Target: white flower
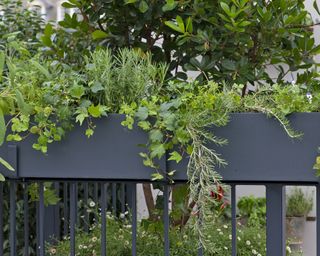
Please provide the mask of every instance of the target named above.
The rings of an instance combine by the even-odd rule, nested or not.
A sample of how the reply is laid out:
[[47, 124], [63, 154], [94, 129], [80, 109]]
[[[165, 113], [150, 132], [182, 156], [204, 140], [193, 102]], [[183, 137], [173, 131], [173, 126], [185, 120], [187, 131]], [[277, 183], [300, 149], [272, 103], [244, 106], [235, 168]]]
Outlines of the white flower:
[[291, 253], [291, 249], [288, 245], [286, 248], [286, 251], [290, 254]]
[[227, 225], [223, 225], [223, 226], [226, 230], [228, 227]]
[[124, 214], [127, 215], [130, 213], [127, 211], [125, 211]]
[[306, 95], [306, 97], [310, 104], [312, 102], [312, 98], [313, 98], [312, 94], [309, 92], [307, 92]]
[[79, 246], [79, 249], [83, 249], [83, 245], [81, 243]]
[[92, 237], [91, 241], [94, 242], [98, 241], [97, 240], [97, 237]]
[[118, 216], [122, 219], [126, 218], [125, 217], [125, 214], [123, 213], [122, 213]]
[[229, 250], [228, 249], [225, 245], [224, 248], [225, 250]]
[[95, 206], [95, 202], [94, 201], [90, 201], [89, 205], [90, 207], [94, 207]]
[[222, 230], [220, 233], [219, 231], [219, 235], [223, 235], [223, 234]]
[[220, 232], [221, 232], [221, 229], [218, 228], [217, 231]]
[[55, 255], [56, 253], [56, 249], [55, 248], [51, 248], [49, 251], [50, 255]]
[[250, 246], [251, 244], [251, 243], [248, 239], [246, 242], [246, 245]]
[[229, 235], [229, 239], [232, 240], [232, 235]]
[[254, 249], [253, 248], [252, 252], [255, 256], [257, 253], [258, 252]]
[[241, 238], [239, 237], [236, 238], [238, 239], [236, 240], [241, 241]]
[[256, 255], [258, 256], [263, 256], [260, 254], [260, 253]]

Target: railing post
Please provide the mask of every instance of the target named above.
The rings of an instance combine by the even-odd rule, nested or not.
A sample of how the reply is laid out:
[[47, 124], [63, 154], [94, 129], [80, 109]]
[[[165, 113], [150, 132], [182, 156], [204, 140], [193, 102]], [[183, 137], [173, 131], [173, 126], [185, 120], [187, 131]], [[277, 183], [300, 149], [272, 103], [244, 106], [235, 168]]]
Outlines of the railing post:
[[131, 199], [132, 209], [131, 207], [132, 213], [132, 256], [136, 256], [137, 254], [137, 209], [136, 188], [137, 184], [135, 183], [133, 183], [131, 187]]
[[164, 254], [165, 256], [169, 256], [170, 254], [170, 249], [169, 232], [170, 225], [169, 220], [170, 222], [169, 215], [169, 193], [170, 195], [169, 186], [166, 184], [164, 184], [163, 197], [164, 195], [164, 210], [163, 214], [164, 232]]
[[285, 235], [285, 193], [283, 184], [267, 184], [266, 187], [266, 238], [267, 256], [286, 256]]
[[320, 255], [320, 184], [317, 184], [316, 187], [316, 217], [317, 215], [316, 222], [316, 251], [317, 251], [316, 255]]
[[236, 212], [237, 208], [236, 199], [236, 186], [237, 185], [233, 184], [231, 186], [231, 213], [232, 219], [231, 223], [232, 227], [232, 256], [236, 256], [237, 254], [237, 227]]

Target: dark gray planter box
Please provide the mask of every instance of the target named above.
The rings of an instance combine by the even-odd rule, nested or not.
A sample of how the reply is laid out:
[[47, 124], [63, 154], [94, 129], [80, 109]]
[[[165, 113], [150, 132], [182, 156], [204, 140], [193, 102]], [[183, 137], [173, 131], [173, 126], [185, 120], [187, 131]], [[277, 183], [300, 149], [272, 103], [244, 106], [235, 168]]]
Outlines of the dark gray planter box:
[[[279, 122], [260, 113], [236, 113], [231, 115], [230, 123], [227, 126], [219, 128], [212, 128], [216, 135], [228, 139], [228, 145], [216, 149], [228, 163], [226, 167], [218, 170], [222, 175], [224, 180], [230, 182], [288, 182], [318, 182], [313, 166], [317, 155], [317, 150], [320, 145], [320, 113], [297, 113], [289, 116], [292, 127], [297, 131], [301, 131], [305, 135], [300, 139], [290, 139]], [[177, 180], [181, 179], [185, 179], [185, 169], [187, 165], [186, 158], [178, 165], [168, 162], [169, 169], [177, 169]]]
[[[17, 172], [13, 173], [20, 178], [40, 178], [83, 179], [110, 179], [125, 180], [138, 179], [145, 180], [149, 179], [153, 169], [145, 167], [139, 154], [144, 149], [137, 145], [146, 143], [148, 138], [146, 133], [139, 129], [135, 129], [131, 131], [121, 125], [121, 121], [125, 119], [123, 115], [110, 115], [109, 117], [100, 119], [95, 119], [96, 128], [93, 136], [88, 139], [85, 135], [86, 126], [81, 127], [77, 126], [61, 141], [49, 144], [47, 154], [32, 149], [32, 145], [35, 141], [35, 137], [31, 137], [24, 141], [17, 143], [9, 143], [1, 147], [0, 155], [7, 159], [16, 166]], [[165, 159], [159, 162], [163, 169], [165, 168]], [[16, 146], [17, 152], [14, 152], [14, 146]]]
[[[20, 143], [8, 143], [0, 148], [0, 155], [9, 160], [16, 168], [15, 177], [22, 178], [101, 179], [130, 180], [150, 180], [150, 176], [153, 170], [144, 166], [139, 153], [144, 149], [137, 145], [147, 142], [147, 135], [139, 129], [130, 131], [120, 125], [124, 117], [120, 115], [112, 115], [107, 118], [94, 120], [97, 126], [94, 134], [89, 140], [84, 134], [85, 127], [77, 127], [65, 137], [63, 141], [50, 144], [46, 155], [32, 149], [33, 138], [31, 137]], [[216, 150], [229, 162], [228, 166], [219, 170], [225, 181], [250, 182], [268, 181], [273, 182], [319, 182], [312, 167], [317, 154], [317, 149], [320, 144], [320, 113], [302, 113], [290, 115], [290, 119], [294, 128], [304, 133], [303, 139], [290, 139], [278, 122], [259, 113], [239, 113], [231, 115], [231, 121], [227, 126], [219, 128], [213, 127], [214, 134], [228, 139], [229, 144]], [[160, 166], [169, 171], [173, 169], [177, 170], [175, 178], [178, 182], [187, 180], [186, 169], [188, 160], [187, 158], [177, 165], [170, 161], [163, 159], [159, 161]], [[1, 166], [1, 172], [8, 173]]]

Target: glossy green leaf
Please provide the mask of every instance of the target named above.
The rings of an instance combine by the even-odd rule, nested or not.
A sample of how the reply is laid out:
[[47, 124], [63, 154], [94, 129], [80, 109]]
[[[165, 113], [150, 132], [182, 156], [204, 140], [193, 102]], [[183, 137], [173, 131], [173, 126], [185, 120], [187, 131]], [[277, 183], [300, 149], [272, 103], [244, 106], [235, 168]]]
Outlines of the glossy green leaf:
[[141, 13], [143, 13], [147, 12], [149, 8], [149, 6], [146, 1], [142, 0], [141, 2], [140, 0], [139, 9]]
[[92, 32], [92, 36], [93, 40], [103, 39], [109, 36], [108, 35], [106, 32], [105, 32], [101, 30], [94, 30], [96, 31]]
[[229, 4], [227, 4], [224, 2], [220, 2], [220, 5], [221, 7], [228, 16], [231, 16], [231, 11], [228, 5]]
[[163, 155], [164, 157], [165, 152], [166, 152], [165, 148], [163, 144], [155, 144], [150, 147], [151, 151], [150, 155], [152, 158], [157, 157], [160, 159]]
[[163, 139], [163, 132], [162, 134], [161, 130], [157, 129], [154, 129], [149, 132], [149, 137], [150, 141], [155, 142], [161, 142]]
[[1, 164], [9, 170], [12, 171], [14, 171], [14, 168], [6, 161], [1, 157], [0, 158], [0, 164]]
[[0, 51], [0, 82], [2, 81], [2, 77], [5, 63], [5, 55], [4, 51]]
[[75, 85], [77, 86], [73, 86], [70, 90], [70, 94], [72, 97], [80, 99], [84, 94], [85, 92], [85, 90], [83, 86]]
[[165, 12], [174, 10], [178, 4], [176, 1], [172, 0], [167, 0], [166, 3], [162, 8], [163, 11]]
[[162, 174], [158, 173], [155, 173], [151, 174], [152, 179], [150, 180], [154, 181], [158, 181], [163, 179], [164, 177]]
[[187, 32], [192, 33], [193, 32], [193, 28], [192, 19], [191, 17], [188, 17], [186, 24], [186, 31], [189, 31]]
[[102, 114], [101, 107], [102, 106], [98, 105], [96, 106], [92, 105], [88, 108], [88, 112], [91, 116], [96, 118], [101, 117]]
[[176, 161], [176, 163], [178, 163], [182, 160], [182, 156], [176, 151], [170, 153], [170, 158], [168, 160]]
[[185, 27], [184, 22], [181, 16], [178, 15], [176, 18], [177, 23], [179, 27], [183, 34], [185, 31]]
[[148, 108], [144, 107], [139, 107], [135, 115], [139, 120], [146, 120], [148, 117]]
[[173, 22], [171, 21], [166, 21], [165, 24], [166, 25], [172, 29], [178, 32], [183, 33], [185, 32], [182, 30], [180, 30], [182, 29]]
[[1, 108], [0, 109], [0, 146], [2, 145], [5, 139], [6, 130], [6, 126], [3, 112]]

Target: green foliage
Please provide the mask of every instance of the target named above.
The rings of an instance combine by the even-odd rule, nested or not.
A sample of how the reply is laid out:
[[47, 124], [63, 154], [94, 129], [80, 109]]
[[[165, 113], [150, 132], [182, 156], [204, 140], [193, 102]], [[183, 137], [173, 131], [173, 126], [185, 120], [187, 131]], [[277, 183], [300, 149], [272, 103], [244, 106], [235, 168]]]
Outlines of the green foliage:
[[[266, 1], [229, 0], [209, 1], [156, 1], [148, 0], [118, 1], [114, 0], [101, 2], [97, 0], [76, 2], [69, 1], [64, 4], [68, 8], [77, 8], [81, 14], [81, 18], [67, 16], [65, 20], [59, 24], [64, 28], [76, 30], [75, 37], [82, 34], [91, 34], [96, 43], [114, 48], [130, 47], [139, 48], [145, 52], [150, 51], [156, 60], [168, 63], [175, 76], [186, 79], [185, 71], [199, 71], [199, 80], [212, 79], [218, 82], [223, 81], [229, 83], [258, 84], [272, 81], [282, 83], [285, 76], [299, 69], [303, 71], [298, 77], [297, 82], [307, 84], [319, 75], [311, 68], [316, 66], [313, 57], [320, 50], [315, 44], [313, 36], [311, 17], [302, 0], [294, 1], [273, 1], [271, 5]], [[279, 71], [277, 76], [274, 80], [266, 71], [267, 67], [272, 67]], [[318, 9], [316, 0], [313, 8]], [[284, 63], [289, 68], [283, 68]]]
[[[121, 256], [131, 255], [131, 226], [128, 220], [119, 220], [107, 213], [107, 251], [108, 255], [123, 255]], [[137, 240], [137, 255], [159, 256], [163, 254], [163, 250], [158, 250], [163, 247], [163, 231], [162, 222], [150, 222], [143, 219], [138, 227]], [[250, 226], [252, 227], [241, 226], [237, 234], [239, 255], [246, 256], [253, 255], [252, 251], [255, 250], [256, 255], [265, 255], [265, 228], [258, 226]], [[180, 230], [171, 226], [169, 235], [170, 237], [170, 255], [174, 255], [178, 256], [185, 255], [197, 255], [198, 245], [197, 235], [193, 232], [191, 224]], [[219, 222], [215, 221], [210, 227], [210, 231], [207, 236], [212, 246], [210, 251], [206, 251], [206, 255], [212, 255], [227, 256], [231, 254], [231, 227], [229, 223]], [[101, 245], [100, 241], [101, 231], [99, 225], [94, 225], [89, 233], [86, 233], [81, 230], [78, 231], [76, 237], [76, 250], [79, 256], [96, 255], [100, 255], [100, 249]], [[47, 251], [49, 255], [67, 255], [70, 250], [70, 242], [67, 238], [66, 240], [59, 242], [55, 245], [47, 245]]]
[[[14, 0], [2, 0], [0, 3], [0, 7], [1, 11], [0, 16], [0, 50], [6, 43], [6, 39], [11, 37], [12, 33], [17, 34], [18, 38], [25, 40], [28, 44], [29, 49], [36, 52], [39, 46], [38, 42], [37, 35], [42, 30], [42, 26], [44, 26], [44, 19], [40, 16], [36, 10], [31, 10], [27, 8], [22, 3], [28, 1]], [[0, 55], [0, 75], [1, 73], [1, 53]]]
[[144, 54], [143, 52], [126, 49], [119, 50], [116, 54], [112, 54], [111, 50], [105, 49], [107, 50], [97, 50], [92, 53], [91, 56], [86, 58], [86, 64], [85, 73], [87, 77], [87, 83], [90, 88], [92, 96], [101, 104], [108, 106], [112, 112], [118, 112], [120, 104], [130, 104], [138, 101], [145, 97], [157, 94], [163, 86], [167, 70], [166, 65], [152, 63], [151, 54]]
[[237, 205], [239, 212], [240, 217], [244, 217], [248, 219], [248, 225], [265, 225], [266, 221], [266, 198], [256, 198], [253, 196], [248, 196], [244, 197], [241, 197], [237, 204]]
[[305, 194], [302, 189], [298, 187], [294, 187], [294, 189], [288, 194], [287, 199], [286, 212], [286, 216], [291, 216], [289, 217], [298, 216], [296, 217], [306, 216], [312, 210], [313, 204], [313, 196]]
[[253, 94], [241, 97], [243, 87], [236, 85], [230, 88], [211, 81], [203, 83], [198, 81], [184, 82], [173, 80], [167, 82], [165, 78], [167, 69], [165, 65], [152, 63], [150, 55], [134, 50], [123, 49], [114, 54], [109, 50], [98, 49], [85, 59], [85, 66], [81, 68], [50, 60], [41, 53], [33, 55], [25, 47], [19, 40], [8, 42], [5, 51], [5, 66], [1, 84], [0, 99], [2, 112], [12, 116], [7, 125], [3, 122], [0, 130], [8, 129], [6, 138], [10, 141], [20, 141], [34, 133], [37, 139], [32, 148], [47, 153], [49, 143], [61, 140], [72, 127], [87, 122], [86, 136], [92, 136], [95, 128], [94, 119], [104, 117], [110, 112], [126, 114], [126, 119], [121, 123], [131, 129], [135, 123], [150, 136], [146, 146], [147, 152], [141, 154], [144, 165], [154, 168], [153, 181], [166, 178], [173, 182], [175, 170], [165, 173], [157, 163], [156, 159], [160, 159], [168, 153], [170, 161], [178, 162], [189, 156], [188, 173], [190, 198], [196, 202], [202, 222], [195, 222], [195, 228], [199, 233], [202, 245], [206, 244], [205, 234], [207, 226], [211, 220], [207, 213], [217, 203], [215, 198], [210, 196], [211, 192], [219, 193], [221, 178], [215, 171], [217, 166], [227, 164], [215, 149], [207, 147], [209, 142], [222, 147], [227, 141], [212, 134], [211, 126], [225, 126], [228, 122], [230, 113], [238, 111], [260, 111], [278, 119], [290, 137], [296, 137], [300, 135], [291, 129], [285, 116], [294, 111], [317, 111], [319, 104], [319, 91], [312, 89], [313, 99], [305, 95], [307, 89], [297, 85], [277, 86], [262, 86]]

